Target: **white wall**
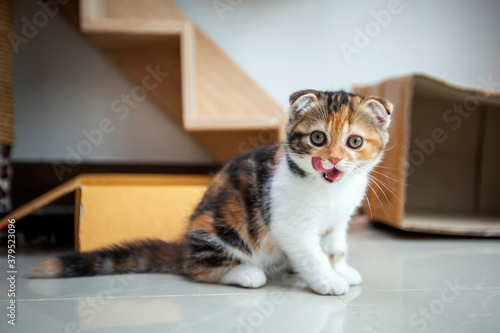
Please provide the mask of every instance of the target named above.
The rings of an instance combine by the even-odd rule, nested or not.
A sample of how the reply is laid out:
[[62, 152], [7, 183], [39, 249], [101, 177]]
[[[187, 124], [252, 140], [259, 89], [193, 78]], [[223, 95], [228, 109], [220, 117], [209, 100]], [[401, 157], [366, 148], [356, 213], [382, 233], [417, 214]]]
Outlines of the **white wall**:
[[[220, 16], [214, 6], [215, 0], [173, 0], [192, 19], [245, 71], [280, 104], [286, 105], [288, 96], [293, 91], [306, 88], [329, 89], [348, 89], [355, 83], [371, 83], [388, 77], [422, 72], [460, 84], [475, 87], [479, 85], [478, 77], [492, 75], [493, 81], [500, 82], [500, 19], [500, 1], [471, 1], [465, 0], [421, 1], [401, 0], [385, 27], [378, 24], [379, 30], [365, 47], [355, 43], [356, 28], [364, 29], [375, 20], [371, 11], [389, 10], [391, 1], [315, 0], [218, 0], [232, 7]], [[132, 89], [132, 84], [60, 17], [55, 17], [26, 45], [21, 45], [16, 58], [16, 119], [17, 139], [14, 155], [15, 160], [61, 160], [65, 158], [67, 145], [74, 147], [85, 138], [80, 131], [96, 128], [100, 119], [113, 116], [110, 111], [111, 101]], [[185, 134], [152, 103], [144, 100], [133, 116], [115, 124], [116, 128], [85, 160], [103, 161], [168, 162], [205, 163], [212, 160], [189, 136]], [[22, 16], [31, 17], [37, 6], [22, 0], [16, 0], [17, 30]], [[360, 46], [360, 51], [348, 60], [341, 51], [341, 43]]]
[[190, 17], [239, 65], [262, 87], [281, 103], [286, 103], [289, 92], [306, 88], [330, 89], [351, 88], [353, 84], [376, 82], [388, 77], [403, 75], [414, 72], [422, 72], [460, 84], [474, 87], [479, 85], [478, 77], [490, 74], [500, 83], [500, 1], [439, 0], [399, 0], [401, 13], [392, 16], [389, 25], [381, 28], [378, 36], [371, 38], [370, 43], [348, 62], [339, 47], [344, 42], [354, 46], [355, 28], [363, 29], [373, 20], [372, 11], [386, 10], [392, 0], [234, 0], [220, 0], [219, 4], [242, 3], [223, 13], [223, 21], [215, 9], [213, 0], [200, 0], [196, 1], [174, 0], [177, 5]]
[[[100, 144], [91, 146], [91, 150], [88, 156], [79, 155], [83, 161], [110, 162], [149, 163], [213, 163], [211, 156], [152, 102], [145, 98], [123, 121], [111, 109], [112, 101], [124, 94], [130, 93], [134, 86], [121, 72], [61, 16], [56, 15], [48, 21], [28, 43], [19, 45], [19, 50], [15, 57], [15, 94], [16, 106], [15, 110], [16, 133], [13, 160], [20, 161], [66, 161], [67, 148], [78, 152], [78, 145], [87, 140], [82, 131], [91, 131], [99, 128], [100, 121], [106, 118], [111, 119], [114, 130], [108, 134], [104, 134]], [[15, 31], [21, 36], [24, 16], [31, 21], [33, 16], [40, 8], [35, 1], [15, 0]], [[72, 157], [70, 162], [76, 162], [78, 158]]]

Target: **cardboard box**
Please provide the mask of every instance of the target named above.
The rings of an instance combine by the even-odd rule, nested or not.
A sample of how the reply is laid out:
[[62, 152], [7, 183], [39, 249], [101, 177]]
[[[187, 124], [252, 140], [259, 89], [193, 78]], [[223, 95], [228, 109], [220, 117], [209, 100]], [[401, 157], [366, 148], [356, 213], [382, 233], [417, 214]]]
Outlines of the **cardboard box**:
[[382, 163], [371, 174], [379, 180], [371, 184], [364, 209], [374, 220], [400, 229], [413, 231], [463, 235], [500, 236], [500, 150], [497, 145], [500, 140], [500, 94], [484, 90], [467, 89], [423, 75], [413, 75], [406, 77], [391, 79], [374, 85], [354, 87], [354, 92], [364, 95], [376, 95], [389, 99], [395, 105], [390, 131], [390, 140]]
[[74, 178], [20, 207], [0, 221], [0, 228], [8, 223], [9, 218], [18, 220], [64, 195], [75, 191], [75, 247], [77, 251], [87, 251], [128, 241], [145, 238], [157, 238], [167, 241], [178, 240], [183, 234], [190, 216], [203, 195], [211, 178], [207, 176], [142, 175], [120, 174], [85, 174]]

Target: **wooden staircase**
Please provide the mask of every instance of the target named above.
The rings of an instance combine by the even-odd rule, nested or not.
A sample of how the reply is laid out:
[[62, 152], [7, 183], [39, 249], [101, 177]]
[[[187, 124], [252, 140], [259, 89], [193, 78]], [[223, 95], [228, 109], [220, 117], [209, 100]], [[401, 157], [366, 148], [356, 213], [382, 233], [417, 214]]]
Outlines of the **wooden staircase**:
[[[79, 9], [80, 30], [138, 86], [143, 87], [149, 97], [189, 133], [220, 162], [225, 162], [259, 145], [283, 140], [286, 116], [282, 109], [240, 70], [234, 63], [169, 0], [80, 0]], [[161, 72], [161, 83], [152, 89], [153, 84], [144, 81], [146, 76], [153, 71]]]

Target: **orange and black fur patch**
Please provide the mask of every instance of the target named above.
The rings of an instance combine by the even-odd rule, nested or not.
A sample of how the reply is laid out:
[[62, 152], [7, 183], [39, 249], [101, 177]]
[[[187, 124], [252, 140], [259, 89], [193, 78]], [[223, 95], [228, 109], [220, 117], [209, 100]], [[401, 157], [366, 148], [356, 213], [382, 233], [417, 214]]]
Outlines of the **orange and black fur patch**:
[[[270, 189], [269, 182], [274, 172], [277, 154], [283, 154], [284, 146], [276, 145], [263, 148], [243, 156], [229, 163], [214, 178], [191, 217], [186, 235], [180, 242], [170, 243], [159, 240], [146, 240], [102, 250], [64, 255], [58, 258], [58, 263], [53, 260], [42, 262], [32, 270], [32, 277], [68, 277], [147, 272], [167, 273], [171, 272], [186, 275], [195, 280], [207, 282], [216, 282], [229, 270], [260, 249], [262, 240], [268, 236], [270, 219]], [[245, 258], [239, 258], [235, 253], [240, 254]]]

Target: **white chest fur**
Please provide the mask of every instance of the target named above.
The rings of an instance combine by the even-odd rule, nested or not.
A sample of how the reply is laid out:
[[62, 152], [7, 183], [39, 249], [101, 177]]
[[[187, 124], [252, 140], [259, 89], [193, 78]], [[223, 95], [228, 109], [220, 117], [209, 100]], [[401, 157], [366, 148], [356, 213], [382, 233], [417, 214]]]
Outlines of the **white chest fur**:
[[[346, 175], [338, 182], [328, 183], [316, 174], [312, 173], [305, 177], [299, 177], [291, 172], [286, 161], [282, 160], [274, 177], [271, 187], [271, 216], [270, 227], [272, 240], [277, 246], [271, 258], [287, 258], [287, 262], [312, 289], [321, 294], [341, 294], [347, 292], [349, 285], [360, 283], [362, 278], [359, 273], [347, 265], [345, 258], [347, 251], [346, 234], [347, 224], [352, 214], [363, 198], [368, 179], [366, 174]], [[329, 260], [329, 256], [336, 253], [342, 253], [342, 259], [333, 267]]]
[[[289, 169], [285, 160], [282, 160], [274, 177], [271, 190], [272, 207], [271, 214], [271, 229], [279, 233], [289, 229], [289, 232], [303, 232], [307, 230], [307, 234], [313, 233], [320, 236], [331, 228], [345, 228], [350, 217], [363, 198], [367, 184], [367, 176], [363, 174], [357, 175], [350, 175], [337, 183], [331, 184], [314, 175], [301, 178], [293, 174]], [[276, 224], [280, 227], [273, 228]]]

